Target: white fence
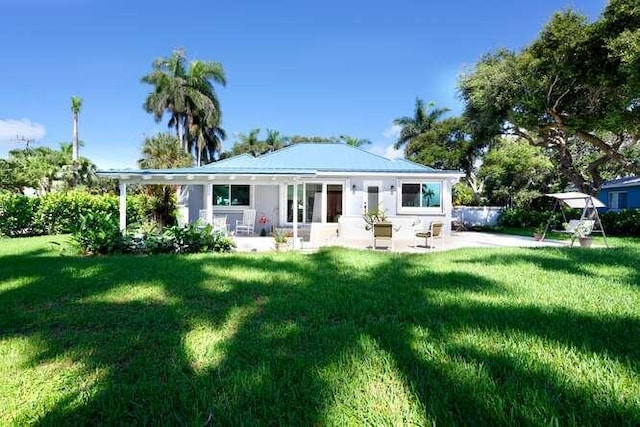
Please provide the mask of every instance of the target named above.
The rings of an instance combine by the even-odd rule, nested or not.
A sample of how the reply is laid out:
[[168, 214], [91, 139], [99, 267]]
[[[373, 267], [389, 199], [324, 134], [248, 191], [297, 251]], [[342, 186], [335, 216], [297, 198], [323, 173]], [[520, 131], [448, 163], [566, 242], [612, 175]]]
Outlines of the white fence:
[[464, 227], [474, 227], [481, 226], [479, 227], [496, 226], [499, 218], [502, 212], [503, 207], [487, 206], [472, 207], [468, 206], [458, 206], [453, 208], [452, 217], [456, 220], [463, 224]]

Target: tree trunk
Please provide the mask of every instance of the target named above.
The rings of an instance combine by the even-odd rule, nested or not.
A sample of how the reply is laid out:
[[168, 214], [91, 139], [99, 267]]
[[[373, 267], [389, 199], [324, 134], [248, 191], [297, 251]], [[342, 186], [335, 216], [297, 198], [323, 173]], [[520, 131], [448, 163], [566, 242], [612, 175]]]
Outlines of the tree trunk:
[[79, 149], [78, 126], [78, 112], [74, 111], [73, 114], [73, 124], [72, 147], [72, 186], [75, 188], [78, 184], [77, 172], [78, 166]]
[[73, 116], [73, 124], [72, 147], [72, 161], [75, 163], [78, 159], [78, 147], [79, 143], [78, 138], [78, 113], [74, 111]]

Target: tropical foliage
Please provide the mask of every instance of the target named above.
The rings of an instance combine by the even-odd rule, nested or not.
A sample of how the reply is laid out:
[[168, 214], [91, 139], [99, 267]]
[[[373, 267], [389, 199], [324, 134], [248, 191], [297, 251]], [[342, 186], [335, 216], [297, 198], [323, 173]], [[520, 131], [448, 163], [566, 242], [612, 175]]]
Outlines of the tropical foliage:
[[602, 16], [592, 24], [583, 16], [571, 10], [556, 13], [535, 41], [521, 50], [514, 52], [499, 50], [484, 56], [471, 71], [462, 77], [459, 83], [460, 93], [466, 104], [465, 115], [473, 126], [472, 130], [476, 138], [491, 139], [498, 135], [514, 135], [542, 148], [566, 179], [582, 192], [595, 193], [606, 178], [602, 169], [609, 164], [614, 164], [626, 174], [640, 174], [640, 161], [626, 156], [626, 150], [637, 145], [640, 128], [640, 77], [640, 7], [636, 0], [614, 0], [609, 2]]
[[[191, 165], [192, 161], [191, 155], [183, 150], [177, 137], [167, 133], [161, 133], [155, 136], [146, 138], [142, 147], [142, 157], [138, 161], [139, 166], [143, 169], [169, 169], [174, 168], [187, 167]], [[161, 227], [175, 224], [175, 195], [177, 187], [168, 185], [147, 185], [142, 188], [147, 195], [151, 197], [153, 208], [153, 219], [158, 222]]]
[[193, 155], [198, 165], [212, 161], [215, 154], [221, 152], [221, 142], [226, 136], [224, 131], [220, 128], [222, 114], [214, 83], [226, 86], [226, 78], [222, 65], [216, 62], [195, 60], [188, 63], [184, 50], [175, 50], [170, 58], [157, 58], [153, 63], [153, 71], [142, 78], [142, 82], [153, 86], [152, 91], [147, 97], [143, 105], [146, 111], [153, 114], [156, 121], [161, 121], [166, 111], [170, 116], [168, 126], [176, 129], [176, 133], [185, 150]]
[[413, 116], [404, 116], [394, 120], [394, 125], [401, 127], [398, 139], [394, 146], [397, 150], [417, 137], [432, 129], [435, 123], [441, 120], [442, 116], [450, 110], [443, 108], [435, 108], [435, 103], [430, 103], [426, 106], [421, 98], [416, 98], [414, 112]]
[[97, 185], [99, 181], [95, 174], [96, 168], [92, 162], [83, 157], [78, 158], [74, 165], [72, 159], [72, 145], [67, 143], [61, 143], [59, 150], [46, 147], [27, 148], [11, 150], [7, 159], [0, 159], [0, 190], [6, 190], [21, 193], [26, 189], [34, 189], [38, 195], [43, 195], [56, 190], [63, 190], [78, 185], [89, 188]]
[[90, 255], [124, 253], [143, 255], [170, 253], [230, 252], [235, 246], [233, 239], [221, 232], [214, 232], [211, 225], [205, 225], [198, 223], [186, 225], [182, 227], [176, 226], [167, 227], [163, 229], [152, 224], [143, 224], [128, 228], [125, 233], [120, 233], [117, 218], [110, 213], [106, 215], [100, 215], [90, 212], [81, 216], [79, 228], [73, 233], [73, 241], [83, 255]]
[[360, 147], [362, 146], [371, 144], [371, 141], [367, 139], [363, 139], [346, 135], [341, 135], [340, 138], [345, 144], [356, 147]]

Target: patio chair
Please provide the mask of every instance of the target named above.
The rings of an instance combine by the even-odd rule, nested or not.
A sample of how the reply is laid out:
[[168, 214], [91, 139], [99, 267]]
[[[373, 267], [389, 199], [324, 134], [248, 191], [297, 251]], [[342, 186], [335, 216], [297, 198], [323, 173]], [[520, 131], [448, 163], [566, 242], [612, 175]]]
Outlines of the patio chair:
[[[440, 237], [444, 243], [444, 223], [440, 221], [432, 221], [428, 230], [420, 230], [415, 233], [415, 242], [414, 246], [418, 248], [418, 239], [425, 238], [425, 248], [435, 247], [434, 238]], [[434, 246], [429, 246], [429, 241], [430, 237]]]
[[376, 249], [377, 245], [377, 241], [381, 239], [389, 241], [388, 248], [392, 250], [393, 248], [393, 232], [392, 223], [388, 222], [373, 223], [373, 249]]
[[252, 235], [254, 232], [254, 228], [256, 215], [256, 211], [252, 209], [243, 210], [243, 216], [242, 220], [236, 220], [236, 226], [235, 228], [236, 234], [240, 234], [242, 231], [248, 235]]
[[216, 231], [220, 231], [224, 233], [224, 234], [228, 234], [228, 230], [227, 217], [226, 215], [222, 216], [215, 216], [213, 219], [213, 230]]

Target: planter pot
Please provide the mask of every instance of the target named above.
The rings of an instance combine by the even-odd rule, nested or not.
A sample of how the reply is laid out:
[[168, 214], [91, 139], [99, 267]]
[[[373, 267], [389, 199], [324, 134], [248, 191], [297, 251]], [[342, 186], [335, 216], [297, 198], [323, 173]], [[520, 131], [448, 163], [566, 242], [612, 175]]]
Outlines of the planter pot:
[[591, 246], [593, 242], [593, 238], [589, 237], [580, 237], [582, 238], [578, 238], [579, 243], [581, 247], [591, 247]]
[[279, 252], [283, 252], [288, 251], [289, 247], [288, 243], [276, 243], [275, 246], [276, 251]]

